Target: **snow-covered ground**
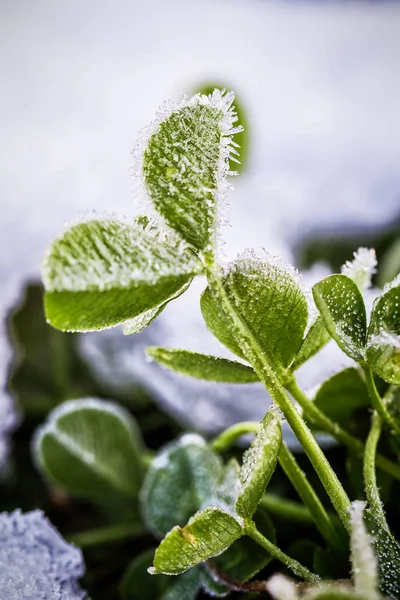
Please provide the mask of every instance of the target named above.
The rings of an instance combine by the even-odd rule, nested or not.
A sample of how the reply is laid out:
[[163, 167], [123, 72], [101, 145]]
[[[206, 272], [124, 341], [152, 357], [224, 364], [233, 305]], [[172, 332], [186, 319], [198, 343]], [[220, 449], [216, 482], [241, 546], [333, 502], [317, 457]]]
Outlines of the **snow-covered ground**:
[[[327, 226], [382, 224], [400, 212], [400, 134], [400, 35], [400, 5], [395, 3], [317, 3], [217, 0], [101, 0], [54, 2], [50, 0], [16, 0], [0, 3], [0, 64], [2, 91], [0, 95], [0, 245], [1, 315], [17, 300], [24, 280], [39, 275], [40, 261], [46, 246], [67, 222], [95, 208], [132, 216], [135, 211], [132, 189], [131, 156], [138, 130], [151, 120], [159, 103], [168, 98], [176, 99], [205, 81], [220, 81], [237, 91], [248, 111], [252, 141], [250, 169], [236, 181], [236, 189], [231, 195], [230, 225], [224, 232], [226, 257], [232, 257], [247, 246], [263, 247], [293, 261], [291, 246], [311, 229]], [[183, 417], [208, 428], [244, 417], [257, 417], [265, 410], [264, 393], [256, 386], [239, 387], [202, 384], [171, 375], [144, 361], [143, 348], [148, 342], [218, 352], [222, 350], [205, 330], [198, 307], [199, 284], [165, 311], [161, 320], [137, 338], [115, 338], [115, 332], [84, 337], [85, 352], [102, 356], [105, 343], [115, 344], [130, 376], [151, 376], [152, 386], [160, 400]], [[4, 384], [8, 352], [3, 329], [0, 333], [0, 384]], [[302, 378], [306, 387], [317, 383], [321, 377], [322, 357]], [[333, 368], [331, 354], [326, 359], [328, 370]]]

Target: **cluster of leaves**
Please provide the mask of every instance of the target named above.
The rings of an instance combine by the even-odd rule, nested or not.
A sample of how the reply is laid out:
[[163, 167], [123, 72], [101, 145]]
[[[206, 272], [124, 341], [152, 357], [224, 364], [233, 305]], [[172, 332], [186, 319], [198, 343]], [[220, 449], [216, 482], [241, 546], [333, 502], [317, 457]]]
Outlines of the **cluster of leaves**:
[[[295, 270], [278, 258], [249, 250], [227, 265], [221, 265], [216, 257], [220, 213], [228, 188], [227, 177], [237, 152], [233, 95], [214, 90], [209, 96], [199, 94], [175, 106], [165, 106], [147, 133], [139, 160], [143, 189], [157, 217], [146, 214], [129, 223], [112, 217], [95, 218], [72, 226], [50, 245], [42, 266], [47, 320], [61, 331], [82, 332], [122, 325], [126, 334], [138, 333], [162, 312], [167, 304], [186, 291], [194, 277], [204, 275], [208, 282], [199, 302], [208, 330], [239, 359], [231, 360], [180, 349], [150, 348], [147, 353], [162, 365], [187, 376], [219, 382], [242, 384], [262, 381], [274, 404], [260, 423], [240, 423], [221, 433], [211, 444], [197, 434], [185, 434], [154, 454], [147, 448], [131, 412], [96, 396], [79, 398], [81, 385], [73, 375], [73, 363], [63, 367], [63, 382], [72, 380], [70, 399], [51, 411], [34, 440], [34, 458], [48, 485], [73, 498], [85, 499], [116, 520], [108, 529], [74, 538], [77, 543], [95, 545], [108, 537], [144, 537], [150, 534], [161, 540], [156, 550], [147, 549], [133, 560], [121, 583], [123, 599], [195, 599], [199, 593], [222, 597], [238, 591], [247, 597], [267, 592], [279, 600], [302, 597], [377, 600], [387, 597], [400, 599], [400, 547], [388, 525], [380, 492], [400, 480], [398, 459], [400, 427], [398, 412], [400, 377], [400, 279], [395, 277], [375, 300], [368, 323], [363, 295], [376, 268], [374, 251], [360, 249], [340, 273], [322, 280], [308, 294]], [[312, 400], [297, 385], [296, 370], [320, 351], [332, 338], [355, 364], [322, 384]], [[278, 544], [270, 514], [315, 524], [318, 542], [294, 546], [285, 553]], [[320, 430], [329, 434], [348, 450], [348, 478], [334, 470], [313, 435]], [[302, 506], [265, 492], [278, 464], [302, 501]], [[282, 439], [281, 421], [286, 418], [310, 462], [308, 478]], [[253, 579], [257, 575], [276, 571], [276, 561], [307, 586], [278, 576], [266, 581]], [[256, 435], [240, 462], [231, 446], [247, 432]], [[366, 499], [368, 506], [350, 500], [349, 478], [356, 498]], [[375, 410], [368, 434], [368, 429], [371, 406]], [[329, 500], [336, 514], [324, 506]], [[82, 384], [85, 397], [91, 391]], [[382, 455], [376, 451], [380, 438]], [[53, 385], [61, 385], [57, 374]]]

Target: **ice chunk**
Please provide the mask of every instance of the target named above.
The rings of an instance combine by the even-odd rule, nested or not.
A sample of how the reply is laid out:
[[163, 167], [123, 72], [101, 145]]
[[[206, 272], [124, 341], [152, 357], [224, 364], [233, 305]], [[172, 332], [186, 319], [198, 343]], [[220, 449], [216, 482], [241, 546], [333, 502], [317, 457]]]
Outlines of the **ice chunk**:
[[66, 542], [52, 526], [41, 511], [37, 510], [23, 514], [19, 509], [11, 513], [0, 513], [0, 587], [2, 600], [14, 600], [19, 599], [32, 600], [82, 600], [88, 597], [78, 584], [76, 580], [84, 575], [84, 565], [82, 555], [79, 549]]

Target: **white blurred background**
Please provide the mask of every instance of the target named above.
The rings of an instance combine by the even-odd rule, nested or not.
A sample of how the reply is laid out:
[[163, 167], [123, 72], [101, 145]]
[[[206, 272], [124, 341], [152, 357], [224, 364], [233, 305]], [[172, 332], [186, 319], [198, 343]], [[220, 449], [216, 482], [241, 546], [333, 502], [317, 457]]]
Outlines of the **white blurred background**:
[[[138, 130], [152, 120], [156, 109], [165, 99], [176, 99], [210, 81], [220, 82], [236, 91], [248, 114], [251, 148], [248, 170], [237, 178], [230, 200], [230, 226], [223, 232], [225, 256], [231, 257], [248, 246], [263, 247], [296, 263], [293, 247], [311, 231], [384, 225], [400, 214], [400, 4], [387, 2], [274, 2], [250, 0], [95, 0], [55, 2], [51, 0], [3, 0], [0, 4], [0, 204], [0, 308], [2, 316], [17, 299], [26, 278], [37, 278], [44, 249], [65, 223], [93, 209], [132, 216], [135, 211], [130, 168]], [[202, 389], [143, 362], [143, 347], [149, 342], [219, 352], [224, 352], [204, 329], [198, 308], [198, 286], [164, 313], [162, 322], [154, 325], [137, 341], [115, 333], [84, 337], [85, 354], [96, 358], [100, 372], [105, 366], [103, 347], [112, 336], [114, 362], [134, 377], [153, 378], [152, 388], [162, 403], [179, 415], [206, 428], [221, 426], [222, 422], [257, 416], [266, 409], [256, 385], [240, 392], [206, 383]], [[3, 332], [0, 338], [1, 369], [0, 382], [4, 384], [9, 351]], [[321, 380], [322, 358], [311, 373], [304, 375], [304, 385], [311, 386]], [[324, 367], [334, 371], [343, 363], [329, 356]], [[226, 405], [237, 409], [227, 414]], [[124, 357], [116, 355], [123, 346]]]

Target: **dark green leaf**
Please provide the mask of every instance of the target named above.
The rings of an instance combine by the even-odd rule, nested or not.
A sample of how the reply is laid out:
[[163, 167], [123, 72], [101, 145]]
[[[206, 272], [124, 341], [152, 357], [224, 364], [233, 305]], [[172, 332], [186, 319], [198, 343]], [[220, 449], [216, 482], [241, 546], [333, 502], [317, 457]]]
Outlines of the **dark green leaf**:
[[194, 568], [180, 576], [174, 577], [170, 577], [163, 575], [152, 576], [147, 572], [153, 562], [154, 550], [150, 550], [141, 554], [134, 559], [124, 576], [120, 589], [123, 600], [195, 600], [198, 594], [199, 589], [203, 576], [202, 570], [198, 568]]
[[175, 349], [170, 349], [159, 347], [149, 347], [146, 352], [158, 363], [168, 368], [186, 375], [200, 379], [211, 381], [230, 383], [251, 383], [259, 381], [258, 377], [251, 367], [246, 366], [238, 362], [185, 350]]
[[200, 263], [191, 250], [183, 247], [181, 242], [167, 239], [161, 235], [154, 225], [141, 218], [130, 224], [111, 218], [103, 218], [84, 222], [72, 227], [53, 243], [48, 251], [43, 264], [43, 279], [46, 290], [45, 305], [47, 319], [54, 327], [66, 331], [87, 331], [107, 328], [141, 316], [140, 327], [150, 320], [148, 313], [176, 296], [182, 289], [201, 269]]
[[326, 415], [332, 420], [347, 428], [351, 416], [358, 410], [370, 406], [370, 401], [366, 384], [360, 372], [354, 368], [348, 368], [334, 375], [322, 384], [315, 395], [314, 404]]
[[229, 158], [234, 151], [231, 138], [235, 131], [233, 127], [236, 117], [232, 108], [233, 94], [223, 95], [218, 89], [209, 97], [197, 95], [188, 101], [176, 106], [168, 116], [162, 116], [154, 132], [154, 125], [143, 156], [142, 170], [149, 195], [156, 209], [170, 226], [192, 245], [201, 250], [214, 246], [216, 234], [217, 216], [219, 208], [218, 204], [227, 187], [226, 178], [229, 167]]
[[360, 291], [356, 284], [347, 275], [331, 275], [313, 287], [314, 300], [320, 312], [327, 330], [343, 351], [356, 361], [362, 361], [364, 357], [364, 350], [366, 334], [366, 315], [364, 302]]
[[217, 304], [208, 287], [207, 287], [201, 295], [200, 304], [203, 317], [207, 326], [210, 331], [218, 340], [235, 354], [245, 360], [243, 353], [232, 334], [226, 318], [223, 312]]
[[260, 423], [260, 428], [251, 445], [244, 455], [243, 462], [240, 472], [240, 481], [241, 485], [236, 505], [236, 509], [239, 515], [245, 518], [251, 518], [256, 510], [268, 483], [275, 469], [282, 441], [282, 433], [280, 419], [277, 412], [272, 408]]
[[142, 470], [140, 454], [141, 446], [140, 434], [129, 412], [116, 405], [96, 399], [83, 399], [66, 402], [51, 413], [46, 423], [37, 432], [34, 444], [34, 449], [38, 466], [46, 478], [51, 482], [74, 496], [91, 499], [100, 503], [108, 503], [113, 497], [121, 497], [130, 502], [138, 496], [142, 475]]
[[176, 525], [184, 525], [187, 521], [207, 500], [213, 496], [222, 475], [222, 464], [220, 459], [199, 435], [188, 434], [166, 447], [154, 460], [146, 475], [141, 492], [141, 502], [143, 515], [148, 526], [157, 533], [163, 535]]
[[9, 323], [10, 341], [14, 351], [13, 361], [11, 365], [8, 383], [8, 387], [25, 414], [43, 414], [48, 412], [63, 401], [86, 393], [91, 391], [92, 383], [77, 354], [77, 335], [62, 333], [49, 326], [46, 322], [43, 309], [43, 299], [44, 291], [40, 284], [31, 283], [25, 287], [23, 299], [20, 305], [9, 315]]
[[153, 573], [178, 574], [219, 554], [225, 550], [237, 539], [243, 535], [244, 531], [241, 523], [228, 513], [216, 507], [209, 507], [195, 514], [184, 528], [174, 527], [166, 536], [157, 549], [154, 559], [154, 568]]
[[396, 385], [400, 385], [400, 276], [384, 288], [381, 296], [375, 301], [368, 330], [367, 343], [367, 361], [371, 368], [383, 379], [388, 382]]

